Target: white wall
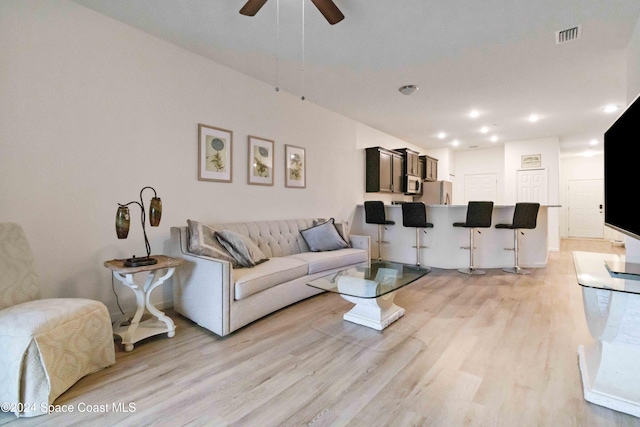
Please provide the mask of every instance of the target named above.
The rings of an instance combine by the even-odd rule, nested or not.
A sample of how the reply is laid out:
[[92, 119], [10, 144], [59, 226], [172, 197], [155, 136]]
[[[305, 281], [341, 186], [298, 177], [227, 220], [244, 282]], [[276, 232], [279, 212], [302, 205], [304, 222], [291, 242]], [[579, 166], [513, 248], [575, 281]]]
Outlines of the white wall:
[[[358, 133], [375, 133], [377, 145], [399, 144], [398, 140], [284, 92], [277, 93], [267, 85], [66, 0], [3, 0], [0, 4], [0, 172], [0, 221], [17, 221], [23, 226], [33, 249], [45, 297], [89, 297], [105, 302], [113, 314], [117, 311], [109, 270], [103, 267], [104, 260], [145, 254], [140, 223], [133, 221], [128, 240], [117, 240], [114, 227], [117, 204], [137, 200], [142, 186], [154, 186], [163, 202], [163, 217], [159, 228], [147, 228], [153, 253], [161, 253], [171, 226], [186, 224], [187, 218], [214, 222], [280, 219], [318, 216], [349, 220], [364, 194], [364, 165]], [[220, 183], [197, 181], [197, 123], [233, 130], [233, 183]], [[275, 183], [273, 187], [247, 185], [247, 138], [249, 134], [275, 140]], [[284, 143], [307, 148], [307, 189], [284, 189]], [[123, 306], [134, 307], [132, 293], [116, 284]], [[158, 290], [152, 299], [163, 304], [171, 303], [171, 289]], [[138, 219], [139, 211], [134, 205], [131, 216]], [[144, 192], [145, 204], [151, 197], [151, 192]]]
[[627, 50], [627, 103], [633, 101], [640, 92], [640, 19], [636, 25]]
[[455, 179], [455, 156], [453, 151], [449, 148], [442, 148], [438, 149], [433, 149], [427, 150], [424, 154], [428, 155], [434, 158], [438, 159], [438, 169], [437, 178], [438, 180], [451, 181], [453, 182]]
[[495, 173], [498, 181], [497, 188], [497, 198], [494, 202], [498, 204], [504, 204], [504, 172], [505, 168], [504, 147], [500, 146], [492, 148], [455, 152], [454, 157], [454, 169], [452, 173], [455, 176], [453, 180], [453, 200], [452, 204], [462, 205], [466, 203], [464, 196], [464, 190], [465, 176], [470, 175]]
[[[497, 195], [496, 204], [514, 204], [517, 200], [516, 190], [517, 172], [521, 167], [521, 156], [529, 154], [541, 154], [542, 166], [548, 170], [548, 205], [555, 205], [559, 204], [559, 141], [557, 137], [532, 140], [509, 142], [495, 148], [456, 152], [454, 162], [455, 166], [454, 195], [454, 204], [464, 204], [464, 184], [466, 175], [495, 173], [497, 178]], [[550, 207], [548, 215], [548, 245], [550, 250], [559, 250], [560, 245], [559, 222], [559, 209]]]
[[547, 138], [519, 141], [505, 143], [505, 169], [504, 176], [505, 180], [504, 197], [504, 202], [508, 204], [513, 204], [517, 202], [517, 174], [518, 170], [522, 170], [522, 156], [532, 154], [541, 154], [541, 167], [547, 170], [548, 174], [548, 204], [553, 205], [558, 204], [559, 198], [559, 139], [556, 137]]
[[[596, 148], [597, 154], [591, 157], [576, 156], [572, 157], [565, 157], [561, 159], [561, 169], [560, 202], [562, 206], [560, 222], [560, 232], [563, 237], [568, 236], [568, 189], [569, 181], [573, 180], [596, 179], [604, 179], [604, 158], [601, 145], [600, 148]], [[633, 101], [640, 91], [640, 19], [634, 30], [627, 49], [627, 68], [626, 97], [627, 104]], [[624, 238], [622, 234], [604, 226], [604, 239], [609, 240], [613, 239], [617, 240]], [[634, 249], [638, 244], [635, 239], [627, 238], [627, 254], [640, 251]], [[579, 135], [563, 136], [563, 141], [576, 140], [574, 141], [586, 140], [592, 136]], [[599, 138], [601, 144], [603, 138]]]
[[[559, 138], [555, 137], [544, 138], [505, 143], [505, 199], [508, 204], [513, 204], [517, 202], [517, 171], [522, 169], [521, 159], [523, 155], [536, 154], [541, 154], [541, 167], [547, 169], [548, 198], [547, 205], [559, 205], [560, 171], [560, 159]], [[559, 208], [548, 208], [548, 246], [550, 250], [559, 251], [560, 247], [560, 240], [559, 223], [560, 213]]]

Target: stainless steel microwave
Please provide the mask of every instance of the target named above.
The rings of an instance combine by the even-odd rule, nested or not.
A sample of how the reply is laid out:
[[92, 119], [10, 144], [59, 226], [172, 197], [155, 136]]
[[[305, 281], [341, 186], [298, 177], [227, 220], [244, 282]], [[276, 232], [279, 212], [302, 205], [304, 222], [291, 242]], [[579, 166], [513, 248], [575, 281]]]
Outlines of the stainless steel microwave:
[[419, 177], [411, 175], [405, 175], [404, 184], [404, 189], [405, 194], [418, 195], [422, 193], [422, 181]]

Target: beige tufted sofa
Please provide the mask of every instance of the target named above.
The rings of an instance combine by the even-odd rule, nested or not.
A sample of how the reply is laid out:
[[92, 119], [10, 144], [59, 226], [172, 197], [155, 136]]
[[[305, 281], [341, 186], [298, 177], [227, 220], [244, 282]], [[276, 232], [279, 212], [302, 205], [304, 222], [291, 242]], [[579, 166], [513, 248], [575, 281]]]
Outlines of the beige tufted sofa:
[[76, 298], [62, 298], [40, 299], [40, 291], [30, 248], [21, 227], [14, 223], [0, 223], [0, 401], [3, 405], [3, 411], [13, 412], [18, 416], [27, 417], [46, 414], [54, 400], [85, 375], [92, 373], [115, 363], [115, 356], [111, 322], [107, 307], [99, 301]]
[[268, 261], [250, 268], [234, 268], [229, 261], [193, 254], [188, 251], [188, 227], [171, 227], [170, 255], [185, 260], [185, 264], [176, 270], [173, 278], [174, 306], [176, 311], [220, 336], [224, 336], [279, 309], [322, 292], [306, 285], [309, 280], [370, 260], [370, 236], [348, 236], [351, 247], [327, 252], [311, 252], [300, 232], [314, 225], [314, 218], [292, 220], [238, 223], [232, 224], [215, 224], [211, 226], [219, 230], [231, 230], [249, 237], [269, 257]]

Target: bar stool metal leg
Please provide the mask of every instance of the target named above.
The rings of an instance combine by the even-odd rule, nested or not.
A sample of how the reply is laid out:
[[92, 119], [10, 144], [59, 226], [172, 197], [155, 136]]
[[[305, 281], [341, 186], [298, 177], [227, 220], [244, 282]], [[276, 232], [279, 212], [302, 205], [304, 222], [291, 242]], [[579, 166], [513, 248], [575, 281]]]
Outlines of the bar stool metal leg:
[[514, 263], [514, 267], [510, 268], [503, 268], [502, 270], [508, 273], [527, 275], [527, 274], [531, 274], [531, 270], [522, 269], [519, 265], [518, 256], [518, 234], [519, 230], [514, 228], [514, 258], [515, 262]]
[[474, 243], [475, 241], [474, 236], [475, 232], [475, 228], [470, 228], [470, 248], [469, 246], [470, 254], [470, 268], [464, 268], [457, 270], [463, 274], [474, 275], [483, 275], [487, 273], [485, 271], [476, 269], [474, 265]]
[[[432, 270], [428, 267], [421, 267], [420, 262], [420, 249], [428, 248], [428, 247], [424, 245], [420, 245], [420, 228], [416, 228], [415, 230], [416, 236], [416, 242], [415, 246], [411, 246], [416, 248], [416, 261], [415, 268], [430, 271]], [[425, 233], [426, 235], [426, 230]]]
[[377, 242], [378, 246], [378, 261], [382, 261], [381, 250], [383, 241], [382, 240], [382, 230], [383, 226], [382, 225], [378, 225], [378, 238]]
[[386, 229], [385, 225], [379, 224], [378, 227], [378, 237], [377, 241], [378, 249], [378, 261], [382, 261], [381, 249], [383, 244], [389, 243], [389, 241], [386, 241], [382, 240], [382, 233], [383, 227], [386, 231]]

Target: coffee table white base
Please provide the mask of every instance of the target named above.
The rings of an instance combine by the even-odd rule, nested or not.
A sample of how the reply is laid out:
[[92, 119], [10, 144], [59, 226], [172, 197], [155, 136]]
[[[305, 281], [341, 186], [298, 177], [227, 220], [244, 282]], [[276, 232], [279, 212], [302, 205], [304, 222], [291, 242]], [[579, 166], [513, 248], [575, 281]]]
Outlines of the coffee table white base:
[[344, 299], [356, 305], [348, 312], [344, 314], [343, 319], [351, 322], [378, 330], [382, 330], [404, 315], [405, 309], [394, 304], [395, 292], [390, 293], [376, 298], [362, 298], [341, 294]]
[[594, 339], [592, 343], [578, 346], [579, 364], [582, 378], [585, 400], [606, 407], [635, 416], [640, 418], [640, 370], [637, 365], [640, 360], [640, 338], [637, 332], [640, 328], [640, 295], [602, 290], [584, 287], [582, 292], [589, 329]]

